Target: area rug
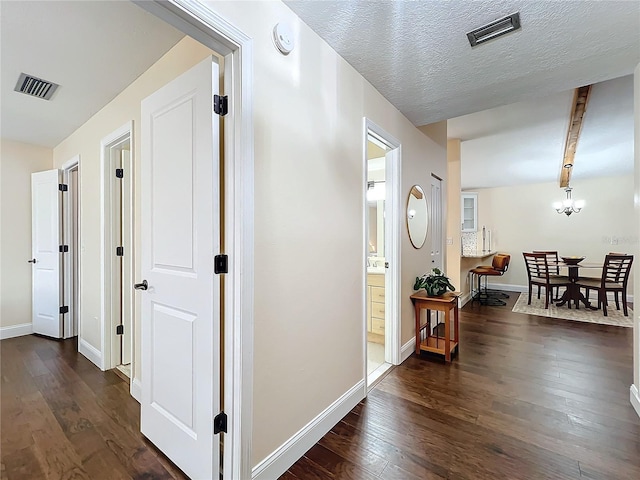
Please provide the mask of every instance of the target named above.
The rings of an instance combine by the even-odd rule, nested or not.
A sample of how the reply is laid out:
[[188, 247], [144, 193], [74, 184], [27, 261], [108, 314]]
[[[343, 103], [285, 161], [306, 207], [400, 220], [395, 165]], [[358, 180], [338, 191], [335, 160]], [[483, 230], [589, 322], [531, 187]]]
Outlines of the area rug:
[[527, 305], [528, 297], [528, 293], [521, 293], [512, 310], [514, 312], [552, 318], [556, 318], [584, 322], [618, 326], [632, 328], [633, 326], [633, 312], [631, 308], [628, 308], [629, 317], [625, 317], [622, 310], [617, 310], [615, 306], [615, 302], [610, 301], [607, 311], [608, 317], [604, 316], [602, 310], [591, 310], [586, 308], [581, 304], [580, 309], [568, 309], [567, 305], [558, 308], [555, 304], [550, 304], [548, 309], [544, 309], [544, 298], [538, 299], [534, 291], [531, 301], [531, 305]]

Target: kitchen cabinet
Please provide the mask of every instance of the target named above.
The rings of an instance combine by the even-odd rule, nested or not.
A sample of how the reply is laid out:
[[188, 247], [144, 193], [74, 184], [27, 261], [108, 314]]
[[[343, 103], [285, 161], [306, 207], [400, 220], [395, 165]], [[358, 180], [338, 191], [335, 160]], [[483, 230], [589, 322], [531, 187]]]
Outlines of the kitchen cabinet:
[[463, 193], [461, 196], [461, 219], [462, 225], [461, 232], [477, 232], [477, 193]]

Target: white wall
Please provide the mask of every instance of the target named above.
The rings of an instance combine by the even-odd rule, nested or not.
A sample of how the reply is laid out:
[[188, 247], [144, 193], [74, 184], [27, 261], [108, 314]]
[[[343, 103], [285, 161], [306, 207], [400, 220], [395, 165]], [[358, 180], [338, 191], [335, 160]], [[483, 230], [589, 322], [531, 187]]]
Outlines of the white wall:
[[[17, 325], [30, 324], [32, 320], [32, 266], [27, 262], [31, 257], [31, 173], [52, 169], [52, 149], [6, 140], [1, 141], [0, 170], [0, 326], [3, 338], [18, 330], [9, 328]], [[28, 328], [22, 332], [27, 334]]]
[[[80, 190], [81, 214], [80, 225], [81, 279], [80, 318], [82, 339], [96, 349], [100, 351], [102, 334], [101, 319], [101, 298], [107, 293], [101, 291], [100, 212], [100, 140], [133, 119], [134, 129], [132, 142], [134, 147], [132, 162], [134, 170], [134, 236], [135, 250], [140, 251], [140, 170], [136, 169], [140, 156], [140, 104], [143, 99], [212, 53], [209, 49], [189, 38], [184, 38], [113, 100], [66, 139], [53, 149], [53, 162], [58, 168], [75, 155], [80, 154]], [[135, 331], [134, 362], [135, 366], [134, 377], [140, 378], [139, 346], [140, 333], [139, 298], [135, 298]], [[140, 278], [140, 256], [134, 258], [134, 278]]]
[[[551, 204], [566, 197], [565, 192], [555, 183], [549, 183], [485, 189], [478, 189], [478, 216], [479, 230], [484, 224], [492, 233], [492, 248], [512, 255], [508, 272], [502, 277], [491, 279], [495, 283], [524, 286], [528, 283], [522, 252], [536, 250], [558, 250], [560, 255], [578, 255], [586, 257], [585, 263], [602, 263], [606, 254], [611, 251], [633, 253], [638, 249], [638, 232], [636, 226], [636, 213], [634, 209], [634, 182], [633, 175], [580, 180], [572, 182], [574, 198], [586, 201], [583, 210], [568, 217], [555, 211]], [[583, 275], [598, 277], [601, 270], [585, 271]], [[610, 243], [612, 238], [617, 239], [617, 244]], [[640, 266], [636, 264], [633, 268], [637, 271]]]
[[[432, 172], [446, 179], [445, 150], [420, 132], [367, 82], [281, 2], [205, 2], [254, 39], [255, 156], [255, 312], [253, 458], [254, 466], [274, 451], [354, 385], [363, 379], [364, 271], [364, 204], [363, 117], [368, 117], [402, 142], [402, 180], [399, 218], [403, 219], [410, 187], [415, 183], [428, 187]], [[412, 248], [403, 222], [401, 243], [402, 253], [402, 342], [413, 336], [413, 312], [409, 298], [415, 277], [427, 271], [429, 264], [428, 250]], [[271, 39], [274, 24], [286, 21], [293, 29], [297, 47], [288, 57], [278, 53]]]

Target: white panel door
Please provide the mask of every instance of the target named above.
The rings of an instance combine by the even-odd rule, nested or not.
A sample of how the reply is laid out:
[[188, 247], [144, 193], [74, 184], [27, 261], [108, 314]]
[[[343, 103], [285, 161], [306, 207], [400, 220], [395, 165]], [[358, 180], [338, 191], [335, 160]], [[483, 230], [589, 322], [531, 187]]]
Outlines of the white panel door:
[[214, 274], [214, 258], [219, 248], [219, 185], [218, 181], [219, 149], [218, 117], [212, 112], [213, 94], [217, 93], [218, 67], [210, 57], [142, 101], [141, 176], [141, 222], [141, 273], [149, 288], [141, 292], [142, 340], [142, 378], [141, 431], [192, 479], [218, 479], [219, 461], [219, 438], [213, 434], [213, 418], [218, 412], [220, 392], [219, 305], [219, 282]]
[[32, 174], [32, 257], [29, 261], [32, 265], [32, 320], [33, 332], [56, 338], [62, 338], [63, 332], [62, 316], [60, 312], [61, 300], [61, 255], [59, 251], [60, 239], [60, 210], [59, 171], [56, 169]]

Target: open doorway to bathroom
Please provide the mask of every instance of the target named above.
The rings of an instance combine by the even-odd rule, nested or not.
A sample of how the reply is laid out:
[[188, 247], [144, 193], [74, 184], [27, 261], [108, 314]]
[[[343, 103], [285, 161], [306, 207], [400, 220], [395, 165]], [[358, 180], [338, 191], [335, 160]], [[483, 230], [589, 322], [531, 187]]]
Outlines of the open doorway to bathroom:
[[367, 374], [369, 386], [391, 366], [386, 360], [385, 350], [386, 336], [385, 334], [387, 313], [385, 305], [386, 276], [389, 264], [387, 256], [385, 241], [387, 236], [388, 224], [385, 213], [387, 194], [386, 172], [387, 168], [387, 154], [391, 148], [380, 139], [368, 131], [366, 152], [367, 166], [367, 187], [366, 194], [367, 206], [366, 210], [367, 220], [367, 265], [366, 300], [367, 322]]
[[365, 227], [363, 239], [366, 255], [365, 289], [366, 315], [363, 339], [365, 343], [365, 364], [368, 389], [372, 388], [392, 366], [400, 363], [399, 286], [400, 263], [399, 242], [400, 237], [398, 208], [399, 202], [401, 155], [401, 143], [369, 119], [365, 119], [364, 132], [364, 159], [366, 173], [365, 220]]

